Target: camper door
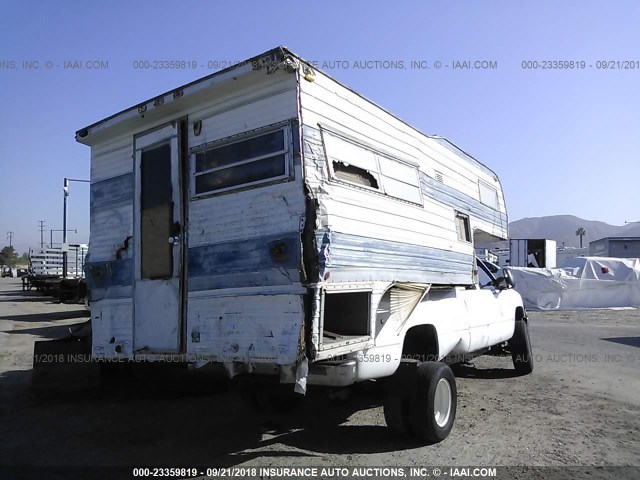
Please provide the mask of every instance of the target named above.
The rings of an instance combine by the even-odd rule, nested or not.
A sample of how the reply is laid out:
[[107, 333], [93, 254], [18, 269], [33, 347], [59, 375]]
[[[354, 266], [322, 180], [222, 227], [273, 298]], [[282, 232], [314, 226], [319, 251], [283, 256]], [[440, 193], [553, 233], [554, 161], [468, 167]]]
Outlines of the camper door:
[[181, 292], [183, 237], [182, 200], [178, 124], [172, 124], [136, 137], [135, 144], [136, 197], [134, 221], [135, 226], [134, 342], [135, 354], [176, 352], [180, 350], [180, 336], [182, 328], [182, 296]]

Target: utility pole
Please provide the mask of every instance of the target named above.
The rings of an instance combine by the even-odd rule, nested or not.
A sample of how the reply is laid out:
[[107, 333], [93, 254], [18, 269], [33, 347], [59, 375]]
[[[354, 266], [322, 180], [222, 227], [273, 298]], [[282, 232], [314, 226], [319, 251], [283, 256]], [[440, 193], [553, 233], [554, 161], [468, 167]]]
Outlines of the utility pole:
[[9, 246], [12, 247], [12, 239], [14, 235], [14, 233], [13, 231], [9, 231], [8, 233], [7, 231], [7, 237], [9, 240]]
[[45, 222], [44, 220], [40, 220], [39, 222], [40, 224], [40, 228], [39, 226], [41, 237], [41, 249], [43, 249], [44, 245], [43, 237]]

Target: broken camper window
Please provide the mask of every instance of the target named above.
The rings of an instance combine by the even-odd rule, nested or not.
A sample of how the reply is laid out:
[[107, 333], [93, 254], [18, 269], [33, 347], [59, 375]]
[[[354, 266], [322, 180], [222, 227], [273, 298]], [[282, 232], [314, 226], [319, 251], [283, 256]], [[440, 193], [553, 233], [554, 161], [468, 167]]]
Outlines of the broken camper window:
[[196, 195], [205, 193], [230, 190], [240, 187], [259, 184], [288, 176], [288, 164], [287, 160], [288, 144], [287, 132], [285, 128], [254, 136], [230, 143], [226, 142], [219, 146], [214, 146], [195, 154], [195, 191]]
[[366, 147], [327, 131], [323, 129], [322, 132], [326, 155], [332, 166], [332, 174], [335, 179], [347, 182], [354, 185], [366, 187], [377, 190], [389, 196], [415, 203], [421, 204], [421, 196], [417, 168], [387, 156], [379, 154]]
[[333, 165], [334, 173], [336, 178], [347, 182], [372, 188], [378, 189], [378, 183], [375, 177], [371, 173], [364, 169], [359, 167], [347, 164], [341, 161], [333, 161]]
[[363, 186], [379, 190], [379, 170], [376, 158], [375, 153], [368, 149], [323, 130], [322, 131], [326, 154], [332, 165], [334, 178], [360, 186]]

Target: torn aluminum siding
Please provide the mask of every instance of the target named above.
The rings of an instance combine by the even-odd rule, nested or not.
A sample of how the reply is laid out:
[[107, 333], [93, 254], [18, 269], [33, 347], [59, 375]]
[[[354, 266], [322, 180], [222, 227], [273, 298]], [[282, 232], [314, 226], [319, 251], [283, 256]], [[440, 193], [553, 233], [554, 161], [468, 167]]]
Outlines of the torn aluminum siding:
[[[495, 174], [476, 160], [448, 144], [446, 148], [437, 140], [421, 133], [374, 104], [322, 73], [311, 69], [315, 77], [313, 83], [301, 80], [300, 95], [306, 183], [313, 198], [318, 205], [316, 239], [321, 272], [330, 272], [331, 281], [385, 280], [442, 284], [473, 284], [473, 234], [481, 234], [497, 239], [506, 237], [507, 220], [502, 190]], [[326, 140], [327, 135], [337, 138], [351, 150], [359, 147], [362, 159], [338, 153]], [[415, 169], [416, 175], [412, 181], [384, 171], [383, 160], [401, 170]], [[455, 219], [458, 214], [467, 215], [471, 237], [460, 239]], [[341, 178], [335, 170], [348, 164], [352, 173]], [[481, 189], [495, 193], [491, 202], [481, 197]], [[397, 184], [403, 188], [395, 192], [388, 187]], [[359, 181], [352, 178], [357, 172], [361, 172]], [[413, 195], [411, 188], [419, 190], [419, 196]]]

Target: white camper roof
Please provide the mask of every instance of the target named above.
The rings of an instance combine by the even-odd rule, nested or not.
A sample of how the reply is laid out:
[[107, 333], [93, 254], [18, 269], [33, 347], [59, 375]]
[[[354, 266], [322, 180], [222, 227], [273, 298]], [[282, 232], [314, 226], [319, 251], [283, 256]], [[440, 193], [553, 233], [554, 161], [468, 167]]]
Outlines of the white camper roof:
[[247, 76], [254, 71], [270, 66], [279, 65], [288, 58], [298, 60], [314, 70], [320, 71], [325, 75], [340, 85], [389, 114], [416, 131], [432, 139], [488, 173], [498, 180], [497, 175], [492, 170], [449, 140], [441, 136], [426, 134], [361, 94], [340, 82], [290, 50], [284, 46], [279, 46], [237, 64], [194, 81], [163, 93], [81, 129], [76, 132], [76, 141], [86, 145], [92, 145], [101, 141], [106, 138], [111, 138], [127, 131], [136, 129], [137, 124], [141, 125], [143, 118], [160, 114], [164, 117], [172, 113], [177, 116], [186, 115], [190, 108], [196, 106], [206, 97], [210, 98], [211, 90], [221, 86], [227, 82], [238, 82], [242, 77]]

